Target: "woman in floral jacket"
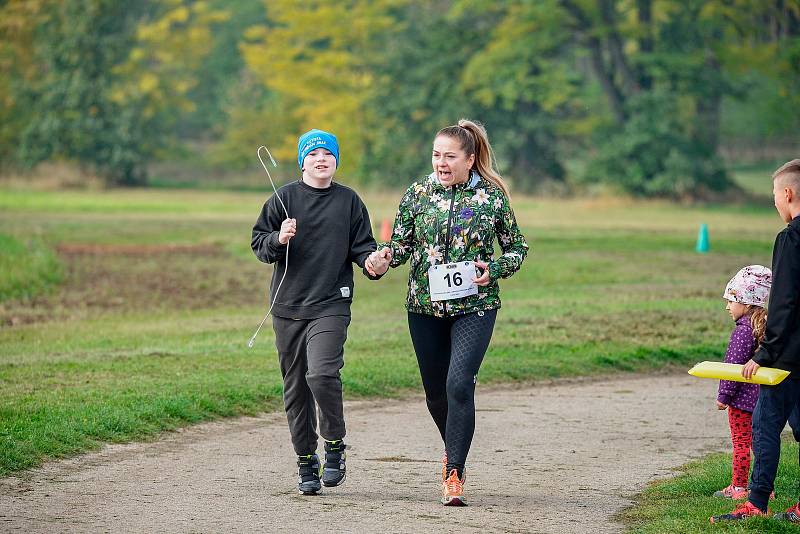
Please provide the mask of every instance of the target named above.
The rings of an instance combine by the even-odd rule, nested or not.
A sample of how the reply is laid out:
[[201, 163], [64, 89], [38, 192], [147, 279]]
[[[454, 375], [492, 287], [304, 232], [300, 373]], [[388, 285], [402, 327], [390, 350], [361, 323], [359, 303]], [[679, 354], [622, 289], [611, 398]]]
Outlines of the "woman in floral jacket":
[[[418, 361], [429, 410], [445, 444], [442, 473], [443, 505], [465, 505], [463, 491], [465, 462], [474, 432], [475, 417], [474, 392], [478, 371], [489, 343], [500, 303], [498, 279], [509, 277], [519, 269], [527, 254], [528, 246], [517, 225], [510, 203], [507, 187], [493, 166], [493, 153], [485, 130], [480, 124], [462, 119], [458, 124], [441, 129], [434, 140], [432, 158], [433, 173], [410, 186], [401, 200], [390, 242], [368, 259], [367, 270], [379, 275], [410, 260], [409, 286], [406, 304], [410, 332]], [[499, 242], [503, 255], [493, 257], [495, 237]]]

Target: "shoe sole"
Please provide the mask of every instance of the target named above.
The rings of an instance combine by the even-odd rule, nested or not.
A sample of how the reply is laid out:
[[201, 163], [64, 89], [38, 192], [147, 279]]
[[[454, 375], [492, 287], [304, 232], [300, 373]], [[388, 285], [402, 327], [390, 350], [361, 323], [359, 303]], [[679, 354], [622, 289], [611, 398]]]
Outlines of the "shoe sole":
[[308, 490], [306, 491], [302, 490], [298, 490], [299, 494], [301, 495], [312, 496], [317, 495], [320, 493], [321, 489], [316, 489], [314, 490]]
[[340, 480], [334, 483], [328, 482], [323, 480], [322, 483], [325, 487], [335, 487], [341, 485], [345, 482], [346, 477], [346, 473]]
[[467, 506], [467, 504], [463, 497], [458, 497], [454, 497], [442, 498], [441, 501], [444, 506]]

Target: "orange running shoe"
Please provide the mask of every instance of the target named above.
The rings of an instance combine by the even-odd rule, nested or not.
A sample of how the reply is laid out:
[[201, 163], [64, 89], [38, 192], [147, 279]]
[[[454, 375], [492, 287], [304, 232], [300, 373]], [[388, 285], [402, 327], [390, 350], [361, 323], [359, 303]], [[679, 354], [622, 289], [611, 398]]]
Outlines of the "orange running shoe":
[[452, 469], [447, 479], [443, 482], [442, 487], [443, 496], [441, 502], [446, 506], [466, 506], [466, 502], [463, 495], [463, 487], [465, 480], [465, 474], [460, 480], [456, 470]]
[[725, 521], [743, 520], [750, 517], [761, 516], [768, 516], [770, 511], [764, 512], [748, 501], [745, 501], [739, 504], [732, 512], [725, 514], [710, 517], [709, 519], [711, 523], [717, 523]]

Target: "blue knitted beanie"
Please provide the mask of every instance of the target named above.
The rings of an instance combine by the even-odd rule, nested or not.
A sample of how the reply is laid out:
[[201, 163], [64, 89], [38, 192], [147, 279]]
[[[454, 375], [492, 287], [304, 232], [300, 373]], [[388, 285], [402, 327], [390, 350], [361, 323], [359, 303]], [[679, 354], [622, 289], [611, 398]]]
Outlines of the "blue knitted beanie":
[[330, 151], [336, 159], [337, 168], [339, 164], [339, 147], [336, 136], [330, 133], [317, 129], [313, 129], [300, 136], [298, 143], [298, 164], [302, 170], [303, 159], [312, 151], [321, 147]]

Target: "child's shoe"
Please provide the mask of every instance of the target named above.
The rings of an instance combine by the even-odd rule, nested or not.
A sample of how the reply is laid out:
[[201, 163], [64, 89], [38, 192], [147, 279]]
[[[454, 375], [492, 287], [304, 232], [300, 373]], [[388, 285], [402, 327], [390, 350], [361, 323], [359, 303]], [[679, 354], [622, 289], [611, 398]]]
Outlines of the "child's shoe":
[[735, 500], [739, 500], [746, 499], [749, 493], [747, 487], [741, 487], [731, 485], [721, 490], [717, 491], [712, 495], [715, 497], [719, 497], [731, 499]]
[[316, 495], [321, 489], [319, 473], [320, 469], [319, 457], [315, 454], [312, 455], [298, 456], [298, 489], [300, 494], [307, 495]]
[[459, 478], [456, 469], [452, 469], [449, 475], [442, 485], [443, 496], [441, 502], [446, 506], [466, 506], [466, 502], [463, 495], [463, 487], [465, 480], [465, 475]]
[[769, 509], [767, 512], [763, 512], [758, 508], [748, 501], [738, 504], [736, 508], [730, 513], [710, 517], [709, 519], [711, 523], [717, 523], [725, 521], [738, 520], [743, 520], [750, 517], [761, 516], [765, 517], [769, 515]]
[[774, 520], [782, 521], [786, 521], [794, 523], [800, 523], [800, 502], [798, 502], [784, 512], [777, 513], [772, 516]]
[[334, 487], [344, 483], [346, 476], [346, 454], [345, 452], [346, 446], [342, 440], [336, 440], [334, 441], [325, 441], [325, 463], [323, 467], [322, 482], [326, 487]]

